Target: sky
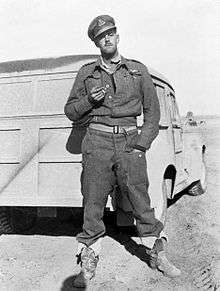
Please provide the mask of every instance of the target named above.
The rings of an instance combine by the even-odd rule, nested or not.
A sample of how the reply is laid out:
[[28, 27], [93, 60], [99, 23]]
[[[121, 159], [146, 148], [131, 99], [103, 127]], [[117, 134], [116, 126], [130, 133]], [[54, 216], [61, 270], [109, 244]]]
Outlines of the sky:
[[79, 54], [99, 54], [98, 50], [87, 36], [87, 30], [90, 23], [97, 15], [108, 14], [114, 17], [120, 38], [119, 51], [125, 57], [138, 60], [163, 74], [170, 82], [174, 88], [181, 115], [185, 115], [189, 110], [197, 115], [204, 114], [213, 115], [220, 114], [220, 83], [219, 79], [220, 73], [220, 0], [114, 0], [108, 1], [100, 0], [0, 0], [0, 62], [33, 58], [52, 57]]

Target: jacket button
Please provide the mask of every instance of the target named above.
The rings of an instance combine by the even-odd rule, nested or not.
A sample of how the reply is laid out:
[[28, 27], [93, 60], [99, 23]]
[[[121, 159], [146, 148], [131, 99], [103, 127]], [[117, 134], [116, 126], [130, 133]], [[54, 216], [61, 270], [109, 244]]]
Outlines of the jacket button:
[[112, 99], [112, 96], [109, 96], [109, 99]]
[[106, 88], [109, 88], [111, 86], [108, 84], [107, 83]]

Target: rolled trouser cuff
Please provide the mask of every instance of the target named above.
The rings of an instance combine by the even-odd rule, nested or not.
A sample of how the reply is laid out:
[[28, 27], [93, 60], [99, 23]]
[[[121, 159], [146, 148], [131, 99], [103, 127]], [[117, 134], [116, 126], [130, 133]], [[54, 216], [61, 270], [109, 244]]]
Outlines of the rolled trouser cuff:
[[80, 242], [78, 242], [77, 251], [77, 255], [78, 255], [82, 252], [83, 248], [88, 247], [86, 245]]
[[[155, 236], [149, 236], [147, 237], [140, 237], [141, 243], [142, 244], [148, 248], [152, 249], [156, 240], [159, 238]], [[159, 237], [161, 239], [165, 239], [167, 243], [168, 241], [168, 237], [163, 230], [162, 230]]]

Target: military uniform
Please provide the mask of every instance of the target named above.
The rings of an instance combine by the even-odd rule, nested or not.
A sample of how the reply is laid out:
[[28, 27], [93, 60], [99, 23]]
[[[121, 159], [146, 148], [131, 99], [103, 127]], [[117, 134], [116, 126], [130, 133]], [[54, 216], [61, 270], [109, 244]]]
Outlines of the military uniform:
[[[81, 261], [82, 271], [75, 282], [75, 286], [83, 286], [82, 280], [90, 279], [94, 274], [97, 263], [97, 256], [93, 251], [97, 242], [102, 238], [105, 232], [105, 226], [103, 222], [103, 214], [109, 194], [113, 192], [115, 186], [119, 187], [122, 194], [126, 196], [131, 205], [136, 222], [137, 229], [140, 237], [146, 237], [159, 238], [163, 227], [163, 223], [156, 219], [154, 212], [150, 205], [150, 199], [148, 193], [147, 163], [145, 154], [158, 134], [159, 130], [160, 109], [157, 95], [151, 78], [145, 65], [137, 61], [124, 58], [118, 54], [112, 59], [110, 64], [105, 63], [101, 57], [94, 62], [82, 66], [77, 75], [65, 108], [65, 114], [71, 120], [77, 123], [86, 118], [90, 121], [86, 134], [82, 142], [82, 165], [83, 169], [81, 179], [84, 208], [84, 216], [83, 231], [77, 235], [78, 242], [85, 246], [78, 255], [84, 258], [78, 260]], [[94, 41], [104, 32], [115, 28], [115, 23], [112, 17], [104, 15], [94, 19], [88, 28], [88, 36]], [[99, 102], [95, 102], [91, 95], [92, 89], [98, 86], [105, 89], [105, 97]], [[137, 118], [143, 113], [144, 122], [139, 134], [137, 127]]]
[[[146, 159], [144, 152], [149, 149], [152, 142], [158, 134], [160, 113], [158, 100], [153, 83], [147, 69], [142, 63], [121, 57], [112, 75], [104, 68], [100, 57], [96, 62], [85, 65], [80, 69], [65, 107], [65, 112], [69, 119], [73, 121], [77, 121], [85, 115], [90, 116], [90, 124], [85, 137], [82, 143], [83, 164], [82, 183], [82, 192], [84, 199], [84, 219], [83, 232], [77, 235], [78, 241], [89, 246], [105, 233], [105, 228], [102, 220], [104, 208], [106, 204], [108, 196], [113, 190], [115, 185], [119, 185], [121, 189], [122, 195], [126, 195], [133, 208], [133, 212], [137, 222], [137, 228], [140, 236], [151, 236], [158, 237], [164, 225], [154, 217], [154, 211], [150, 206], [150, 200], [148, 194], [148, 183]], [[88, 93], [93, 86], [102, 86], [106, 88], [106, 93], [104, 101], [95, 105], [90, 101]], [[142, 110], [144, 115], [144, 122], [140, 134], [138, 134], [137, 125], [137, 116], [141, 115]], [[133, 147], [142, 151], [143, 152], [133, 152]], [[105, 131], [108, 127], [109, 131]]]

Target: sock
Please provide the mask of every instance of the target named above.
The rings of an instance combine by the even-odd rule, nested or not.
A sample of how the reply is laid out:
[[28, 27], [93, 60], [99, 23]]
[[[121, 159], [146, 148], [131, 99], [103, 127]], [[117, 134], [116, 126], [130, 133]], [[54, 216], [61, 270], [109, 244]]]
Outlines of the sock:
[[83, 248], [88, 247], [86, 245], [80, 242], [79, 241], [77, 250], [77, 254], [78, 256], [81, 252]]
[[99, 255], [101, 251], [101, 249], [102, 245], [101, 247], [102, 239], [104, 238], [99, 238], [96, 242], [89, 246], [91, 248], [92, 248], [95, 254], [95, 256], [99, 256]]

